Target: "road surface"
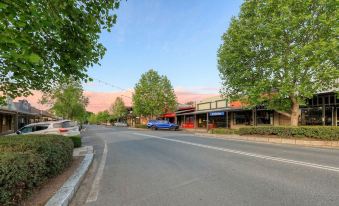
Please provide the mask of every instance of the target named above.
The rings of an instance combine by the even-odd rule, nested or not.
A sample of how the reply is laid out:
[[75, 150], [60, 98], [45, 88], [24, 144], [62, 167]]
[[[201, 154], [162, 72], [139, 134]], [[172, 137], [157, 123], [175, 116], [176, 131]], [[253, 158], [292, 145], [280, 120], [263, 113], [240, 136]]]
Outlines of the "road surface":
[[339, 206], [339, 150], [294, 146], [208, 138], [178, 131], [153, 131], [124, 128], [110, 128], [102, 126], [88, 126], [84, 134], [83, 141], [84, 145], [93, 145], [95, 152], [94, 162], [71, 204], [72, 205], [90, 205], [139, 206], [222, 206], [249, 205], [253, 206], [276, 205], [308, 205], [328, 205]]

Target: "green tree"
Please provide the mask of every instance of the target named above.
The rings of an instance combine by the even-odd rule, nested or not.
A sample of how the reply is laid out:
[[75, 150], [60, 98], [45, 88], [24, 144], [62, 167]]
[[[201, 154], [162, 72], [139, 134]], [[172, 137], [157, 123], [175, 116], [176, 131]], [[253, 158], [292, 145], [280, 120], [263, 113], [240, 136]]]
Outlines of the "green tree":
[[111, 106], [110, 111], [114, 119], [118, 119], [116, 120], [120, 121], [120, 119], [124, 117], [127, 113], [127, 109], [123, 100], [121, 97], [117, 97], [115, 100], [115, 101]]
[[77, 81], [82, 80], [86, 81], [90, 79], [86, 73], [88, 67], [99, 62], [106, 50], [104, 46], [99, 42], [99, 35], [103, 29], [110, 30], [116, 22], [116, 15], [112, 12], [119, 7], [120, 0], [98, 0], [94, 1], [82, 0], [55, 1], [45, 0], [22, 0], [18, 1], [8, 0], [1, 0], [0, 5], [0, 95], [2, 100], [7, 96], [14, 98], [18, 96], [25, 96], [30, 95], [32, 90], [36, 90], [49, 91], [53, 84], [63, 82], [71, 77]]
[[111, 117], [108, 111], [106, 110], [104, 111], [99, 112], [96, 116], [96, 119], [98, 123], [106, 123], [110, 121]]
[[84, 122], [87, 118], [86, 107], [88, 103], [88, 98], [83, 95], [83, 90], [81, 84], [78, 82], [72, 82], [74, 83], [62, 84], [56, 88], [50, 93], [44, 95], [41, 101], [42, 104], [49, 104], [52, 106], [51, 109], [56, 115], [62, 117], [66, 119], [76, 120], [80, 122]]
[[97, 115], [96, 115], [94, 113], [90, 114], [90, 116], [88, 118], [88, 122], [91, 124], [97, 124], [98, 123], [97, 119]]
[[133, 110], [136, 114], [140, 115], [149, 116], [153, 117], [167, 112], [174, 111], [177, 105], [176, 100], [176, 96], [173, 88], [170, 82], [166, 76], [160, 76], [156, 71], [152, 69], [142, 75], [141, 78], [134, 88], [133, 101]]
[[339, 85], [334, 81], [339, 78], [338, 61], [338, 13], [336, 0], [320, 0], [316, 1], [310, 0], [299, 1], [295, 0], [274, 1], [264, 0], [248, 0], [243, 3], [239, 16], [232, 19], [228, 30], [222, 37], [223, 43], [218, 50], [218, 67], [223, 83], [222, 93], [232, 99], [242, 98], [250, 105], [266, 103], [269, 108], [276, 109], [283, 109], [291, 114], [291, 125], [298, 126], [298, 115], [299, 105], [319, 91], [330, 89]]

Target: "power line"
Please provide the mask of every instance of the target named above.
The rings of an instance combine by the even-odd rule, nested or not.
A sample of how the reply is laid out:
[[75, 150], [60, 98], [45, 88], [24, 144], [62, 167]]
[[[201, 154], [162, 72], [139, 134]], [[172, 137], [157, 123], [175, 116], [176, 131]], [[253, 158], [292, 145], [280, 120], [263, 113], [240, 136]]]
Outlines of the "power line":
[[[96, 81], [97, 81], [97, 82], [105, 85], [108, 86], [119, 89], [120, 90], [124, 92], [128, 92], [132, 94], [134, 93], [130, 91], [121, 87], [115, 85], [102, 80], [95, 78], [91, 78]], [[121, 94], [120, 96], [125, 97], [127, 98], [132, 99], [132, 97]]]
[[123, 88], [107, 82], [96, 78], [91, 78], [94, 80], [98, 82], [107, 86], [108, 86], [119, 89], [119, 90], [127, 92], [132, 93], [132, 92], [128, 90]]

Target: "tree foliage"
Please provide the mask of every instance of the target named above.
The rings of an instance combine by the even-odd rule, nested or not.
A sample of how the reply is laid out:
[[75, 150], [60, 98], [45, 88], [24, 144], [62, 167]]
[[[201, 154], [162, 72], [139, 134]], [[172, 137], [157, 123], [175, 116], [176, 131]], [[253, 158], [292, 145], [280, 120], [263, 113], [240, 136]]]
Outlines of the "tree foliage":
[[120, 0], [98, 0], [94, 1], [82, 0], [55, 1], [45, 0], [22, 0], [18, 1], [8, 0], [1, 0], [0, 6], [0, 94], [14, 98], [18, 96], [26, 96], [31, 94], [31, 90], [36, 90], [49, 91], [54, 84], [58, 84], [71, 77], [77, 81], [82, 80], [90, 80], [86, 73], [88, 67], [99, 62], [106, 50], [104, 46], [98, 41], [100, 32], [104, 29], [109, 31], [116, 22], [116, 15], [112, 12], [119, 7]]
[[112, 117], [111, 116], [107, 110], [99, 112], [96, 116], [96, 119], [97, 123], [106, 123], [110, 121]]
[[134, 89], [133, 100], [133, 110], [136, 114], [141, 115], [150, 116], [159, 115], [167, 112], [174, 111], [177, 105], [176, 100], [176, 96], [173, 88], [170, 82], [166, 76], [160, 76], [156, 71], [152, 69], [142, 75], [139, 81], [136, 85]]
[[41, 101], [42, 104], [49, 104], [52, 106], [51, 109], [56, 115], [62, 117], [66, 119], [76, 120], [80, 122], [84, 122], [87, 118], [86, 107], [88, 103], [88, 98], [83, 95], [83, 90], [81, 84], [78, 82], [72, 82], [74, 83], [63, 84], [54, 89], [52, 92], [44, 95]]
[[246, 0], [242, 6], [239, 16], [232, 19], [228, 30], [222, 37], [223, 43], [218, 50], [218, 67], [223, 83], [222, 93], [234, 99], [243, 98], [251, 105], [259, 104], [266, 102], [269, 108], [286, 110], [291, 112], [291, 124], [296, 126], [298, 119], [298, 105], [319, 91], [331, 89], [339, 85], [334, 81], [339, 78], [338, 61], [338, 16], [336, 0], [306, 0], [302, 1], [294, 0], [277, 1], [259, 0]]
[[115, 100], [115, 101], [111, 106], [110, 111], [112, 115], [113, 118], [118, 120], [118, 121], [122, 118], [127, 114], [127, 109], [123, 100], [121, 97], [117, 97]]

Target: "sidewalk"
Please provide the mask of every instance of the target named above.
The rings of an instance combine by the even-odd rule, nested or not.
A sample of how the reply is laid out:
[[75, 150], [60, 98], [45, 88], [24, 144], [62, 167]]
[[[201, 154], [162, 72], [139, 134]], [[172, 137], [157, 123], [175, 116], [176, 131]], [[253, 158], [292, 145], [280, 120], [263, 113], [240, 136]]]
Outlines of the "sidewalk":
[[87, 146], [83, 147], [77, 148], [73, 150], [73, 156], [84, 156], [84, 158], [80, 165], [76, 170], [73, 175], [69, 177], [69, 178], [63, 185], [49, 200], [46, 204], [46, 206], [65, 206], [69, 204], [69, 203], [72, 199], [80, 185], [90, 166], [93, 160], [93, 147], [91, 146]]

